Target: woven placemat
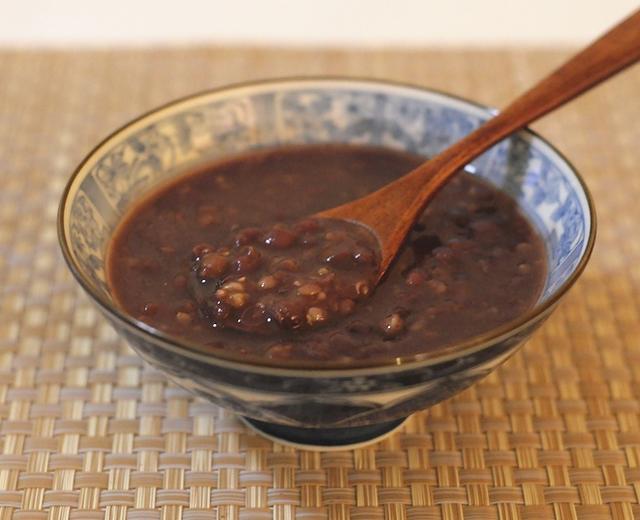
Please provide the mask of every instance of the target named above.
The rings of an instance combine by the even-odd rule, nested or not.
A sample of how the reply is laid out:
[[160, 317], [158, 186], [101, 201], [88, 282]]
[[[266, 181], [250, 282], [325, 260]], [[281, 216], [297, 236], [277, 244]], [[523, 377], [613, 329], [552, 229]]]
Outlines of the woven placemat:
[[294, 74], [343, 74], [396, 79], [438, 88], [498, 106], [560, 62], [567, 52], [271, 51], [248, 49], [185, 49], [125, 52], [0, 52], [0, 519], [85, 519], [352, 520], [503, 519], [630, 519], [640, 514], [640, 347], [640, 69], [632, 70], [542, 122], [538, 128], [563, 150], [585, 176], [595, 196], [600, 222], [599, 240], [589, 268], [554, 315], [520, 352], [493, 374], [456, 397], [410, 418], [400, 431], [376, 445], [352, 451], [324, 453], [298, 451], [272, 443], [248, 432], [233, 415], [190, 395], [144, 364], [112, 331], [73, 282], [58, 251], [54, 220], [61, 190], [72, 169], [100, 138], [132, 117], [172, 98], [229, 82]]

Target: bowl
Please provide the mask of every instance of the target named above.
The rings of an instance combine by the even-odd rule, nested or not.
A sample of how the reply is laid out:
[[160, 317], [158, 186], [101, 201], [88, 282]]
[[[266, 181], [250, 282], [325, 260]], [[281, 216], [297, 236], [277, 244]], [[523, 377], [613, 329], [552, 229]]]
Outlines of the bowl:
[[494, 113], [491, 109], [441, 92], [388, 82], [335, 78], [309, 78], [265, 81], [222, 88], [175, 101], [146, 114], [119, 129], [97, 146], [74, 172], [62, 196], [58, 220], [59, 239], [65, 259], [79, 283], [118, 332], [147, 361], [168, 373], [177, 383], [244, 417], [253, 427], [270, 436], [295, 443], [325, 447], [344, 446], [373, 439], [396, 427], [410, 414], [451, 396], [483, 377], [508, 358], [550, 314], [585, 267], [595, 240], [595, 211], [587, 188], [575, 169], [550, 143], [527, 129], [498, 144], [465, 168], [512, 196], [545, 240], [549, 266], [544, 289], [533, 309], [512, 322], [461, 343], [408, 358], [394, 358], [381, 362], [348, 366], [287, 364], [278, 366], [266, 360], [243, 357], [238, 354], [205, 352], [200, 346], [168, 336], [122, 312], [114, 302], [105, 278], [105, 250], [115, 227], [130, 205], [162, 182], [200, 165], [231, 154], [288, 144], [340, 142], [379, 145], [432, 156], [470, 132]]

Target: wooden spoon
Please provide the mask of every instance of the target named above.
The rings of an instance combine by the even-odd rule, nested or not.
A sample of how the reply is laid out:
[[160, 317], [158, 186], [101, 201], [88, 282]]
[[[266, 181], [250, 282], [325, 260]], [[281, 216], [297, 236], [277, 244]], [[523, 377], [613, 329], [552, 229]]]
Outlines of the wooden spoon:
[[[341, 219], [363, 224], [376, 234], [381, 246], [381, 262], [378, 280], [383, 276], [393, 260], [414, 222], [419, 218], [428, 202], [443, 185], [458, 171], [472, 160], [509, 135], [574, 98], [640, 59], [640, 9], [623, 21], [515, 100], [501, 112], [464, 138], [397, 180], [370, 194], [354, 201], [316, 214], [319, 218]], [[579, 131], [590, 131], [586, 128]]]

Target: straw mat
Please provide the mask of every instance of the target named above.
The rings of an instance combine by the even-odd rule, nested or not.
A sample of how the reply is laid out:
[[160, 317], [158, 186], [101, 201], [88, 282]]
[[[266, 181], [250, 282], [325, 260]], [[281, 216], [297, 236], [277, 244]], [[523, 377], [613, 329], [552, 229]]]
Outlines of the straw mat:
[[371, 447], [334, 453], [296, 451], [250, 434], [232, 414], [187, 394], [144, 363], [112, 332], [71, 278], [59, 254], [54, 223], [60, 192], [73, 168], [99, 139], [132, 117], [170, 99], [229, 82], [296, 74], [341, 74], [394, 79], [434, 87], [498, 106], [567, 57], [565, 51], [380, 51], [216, 49], [142, 51], [0, 52], [0, 519], [281, 520], [581, 519], [640, 518], [640, 299], [640, 69], [631, 70], [550, 117], [536, 127], [568, 156], [583, 174], [595, 195], [600, 223], [598, 245], [588, 269], [552, 318], [507, 364], [459, 396], [412, 417], [399, 432]]

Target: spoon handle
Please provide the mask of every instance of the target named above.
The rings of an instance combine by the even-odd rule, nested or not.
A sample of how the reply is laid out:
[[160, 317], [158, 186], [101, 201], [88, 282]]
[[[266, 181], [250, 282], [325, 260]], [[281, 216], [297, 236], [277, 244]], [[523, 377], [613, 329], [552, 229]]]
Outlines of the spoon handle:
[[497, 115], [442, 154], [448, 156], [445, 160], [451, 164], [456, 163], [455, 171], [507, 136], [575, 98], [587, 90], [636, 62], [640, 59], [640, 9], [613, 28], [588, 47], [577, 54], [511, 103]]

